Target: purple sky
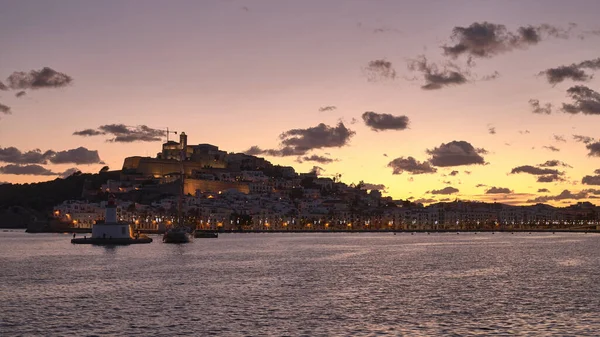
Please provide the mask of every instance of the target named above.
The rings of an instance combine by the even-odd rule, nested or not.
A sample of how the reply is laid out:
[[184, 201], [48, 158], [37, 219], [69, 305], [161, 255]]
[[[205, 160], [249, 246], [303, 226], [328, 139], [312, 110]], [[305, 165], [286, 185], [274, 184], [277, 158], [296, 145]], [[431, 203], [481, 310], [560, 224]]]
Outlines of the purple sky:
[[[273, 163], [292, 166], [304, 173], [316, 165], [324, 168], [323, 175], [342, 174], [342, 182], [384, 185], [386, 194], [395, 198], [434, 199], [458, 198], [519, 203], [542, 201], [558, 204], [592, 200], [600, 194], [600, 143], [597, 148], [600, 89], [592, 61], [600, 58], [599, 1], [212, 1], [3, 1], [0, 13], [0, 82], [10, 87], [9, 75], [24, 81], [0, 93], [0, 182], [20, 183], [50, 180], [74, 166], [85, 172], [97, 172], [104, 164], [119, 170], [126, 155], [155, 156], [162, 142], [107, 142], [111, 135], [77, 136], [73, 132], [114, 124], [186, 131], [190, 143], [212, 143], [229, 152], [244, 152], [254, 145], [263, 150], [281, 150], [286, 139], [296, 146], [294, 156], [272, 156], [276, 151], [261, 153]], [[45, 67], [72, 80], [51, 84], [39, 72]], [[570, 75], [551, 82], [547, 70], [571, 65]], [[410, 70], [408, 65], [424, 56], [429, 71]], [[538, 100], [540, 110], [552, 103], [552, 113], [533, 113], [532, 100]], [[326, 164], [304, 159], [315, 155], [336, 160]], [[22, 154], [40, 148], [41, 157], [35, 160]], [[572, 135], [595, 138], [584, 144]], [[530, 28], [535, 36], [524, 35], [519, 27]], [[576, 106], [565, 113], [563, 103]]]

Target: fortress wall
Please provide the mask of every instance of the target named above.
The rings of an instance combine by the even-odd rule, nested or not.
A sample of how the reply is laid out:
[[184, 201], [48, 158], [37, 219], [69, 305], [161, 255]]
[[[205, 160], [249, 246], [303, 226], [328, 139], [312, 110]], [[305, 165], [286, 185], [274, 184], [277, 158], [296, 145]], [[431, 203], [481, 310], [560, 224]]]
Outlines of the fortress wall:
[[230, 189], [234, 189], [246, 194], [250, 193], [248, 184], [231, 182], [204, 180], [190, 179], [186, 179], [184, 185], [184, 193], [187, 194], [195, 195], [197, 189], [203, 192], [215, 192], [222, 191]]

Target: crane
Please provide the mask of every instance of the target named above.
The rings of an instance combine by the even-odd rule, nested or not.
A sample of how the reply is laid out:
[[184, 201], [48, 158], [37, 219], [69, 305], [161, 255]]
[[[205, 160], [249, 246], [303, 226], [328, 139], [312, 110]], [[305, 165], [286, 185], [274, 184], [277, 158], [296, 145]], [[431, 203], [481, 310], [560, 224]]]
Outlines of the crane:
[[166, 130], [166, 134], [167, 142], [169, 142], [169, 133], [177, 134], [179, 132], [175, 131], [169, 131], [169, 129], [167, 126]]

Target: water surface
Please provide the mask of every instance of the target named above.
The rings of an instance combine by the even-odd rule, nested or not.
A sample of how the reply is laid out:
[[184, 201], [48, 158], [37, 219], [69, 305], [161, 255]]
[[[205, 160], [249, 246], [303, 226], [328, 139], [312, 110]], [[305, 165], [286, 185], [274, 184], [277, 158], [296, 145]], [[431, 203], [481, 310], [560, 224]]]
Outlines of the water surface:
[[70, 236], [61, 234], [28, 234], [21, 231], [0, 231], [0, 336], [27, 335], [79, 336], [86, 335], [192, 336], [209, 335], [232, 336], [420, 336], [515, 335], [600, 336], [600, 234], [507, 233], [415, 234], [367, 233], [221, 234], [218, 239], [198, 239], [187, 245], [162, 244], [157, 236], [152, 244], [112, 248], [70, 244]]

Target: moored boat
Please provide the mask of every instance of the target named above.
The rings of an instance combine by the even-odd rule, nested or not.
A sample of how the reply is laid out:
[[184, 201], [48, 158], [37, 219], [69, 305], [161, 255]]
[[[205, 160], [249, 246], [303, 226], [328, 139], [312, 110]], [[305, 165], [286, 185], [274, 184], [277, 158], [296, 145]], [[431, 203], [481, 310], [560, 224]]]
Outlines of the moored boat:
[[194, 237], [197, 238], [218, 238], [218, 233], [217, 231], [197, 230], [194, 233]]

